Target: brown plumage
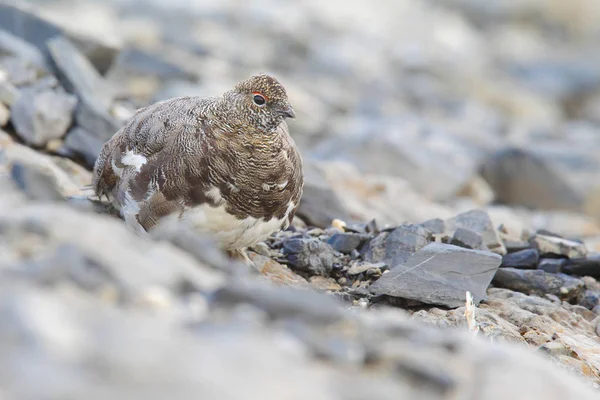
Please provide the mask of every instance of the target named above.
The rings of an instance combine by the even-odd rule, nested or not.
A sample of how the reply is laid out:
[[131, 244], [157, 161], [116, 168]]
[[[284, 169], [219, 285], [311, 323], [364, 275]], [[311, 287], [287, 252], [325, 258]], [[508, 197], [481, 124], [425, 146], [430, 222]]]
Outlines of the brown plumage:
[[190, 220], [197, 229], [214, 237], [225, 250], [235, 251], [263, 240], [276, 230], [287, 227], [295, 214], [301, 198], [303, 185], [302, 160], [293, 140], [289, 135], [285, 118], [295, 116], [283, 86], [273, 76], [257, 75], [239, 83], [219, 98], [182, 97], [163, 101], [141, 109], [104, 145], [94, 168], [93, 185], [96, 195], [109, 197], [120, 210], [128, 226], [140, 232], [151, 230], [162, 217], [175, 214], [181, 218]]

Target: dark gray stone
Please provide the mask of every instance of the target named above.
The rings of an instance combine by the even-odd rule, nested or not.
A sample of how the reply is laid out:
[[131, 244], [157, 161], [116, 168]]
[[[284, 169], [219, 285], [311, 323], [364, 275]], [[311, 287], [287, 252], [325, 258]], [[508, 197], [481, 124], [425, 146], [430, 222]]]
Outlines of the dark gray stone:
[[437, 218], [433, 219], [431, 219], [419, 224], [430, 231], [434, 234], [443, 234], [446, 230], [446, 226], [445, 222], [441, 219]]
[[481, 235], [469, 229], [459, 227], [455, 231], [450, 243], [457, 246], [466, 248], [471, 249], [481, 249], [483, 242]]
[[432, 232], [419, 225], [404, 225], [395, 229], [389, 233], [384, 232], [370, 242], [365, 258], [366, 260], [374, 263], [383, 261], [392, 268], [397, 265], [405, 262], [411, 255], [431, 242], [433, 238]]
[[406, 262], [395, 267], [370, 286], [370, 291], [376, 295], [385, 295], [455, 308], [464, 305], [466, 291], [470, 291], [476, 304], [485, 298], [486, 290], [501, 262], [501, 256], [490, 252], [466, 249], [452, 245], [437, 243], [431, 243], [426, 246], [408, 258]]
[[42, 146], [52, 139], [58, 139], [65, 135], [73, 120], [73, 111], [77, 103], [75, 96], [65, 93], [57, 91], [47, 90], [40, 92], [36, 92], [32, 90], [22, 90], [17, 100], [11, 110], [11, 120], [17, 133], [27, 144], [37, 146]]
[[290, 264], [295, 268], [315, 274], [320, 275], [327, 275], [333, 267], [334, 255], [334, 250], [329, 244], [322, 242], [317, 239], [312, 239], [301, 238], [286, 240], [283, 244], [283, 252], [287, 257]]
[[457, 228], [463, 228], [471, 230], [481, 235], [484, 244], [489, 250], [503, 255], [506, 251], [503, 244], [499, 238], [496, 230], [493, 225], [488, 213], [482, 210], [472, 210], [461, 214], [446, 221], [447, 233], [452, 234]]
[[577, 301], [578, 304], [590, 310], [592, 310], [600, 304], [600, 291], [596, 290], [589, 290], [589, 289], [582, 292], [579, 297]]
[[31, 199], [41, 201], [57, 201], [63, 199], [57, 187], [53, 177], [41, 170], [20, 162], [13, 162], [11, 169], [11, 177], [19, 189], [27, 195]]
[[94, 166], [96, 160], [100, 153], [104, 142], [94, 135], [83, 128], [77, 126], [70, 130], [67, 134], [64, 141], [63, 146], [60, 150], [60, 154], [70, 157], [79, 156], [83, 158], [87, 166], [91, 168]]
[[305, 180], [303, 194], [297, 214], [298, 216], [310, 226], [325, 228], [329, 227], [333, 219], [340, 219], [346, 222], [350, 220], [349, 215], [342, 203], [325, 178], [324, 172], [316, 164], [309, 162], [305, 162], [304, 168]]
[[565, 260], [563, 271], [568, 274], [582, 276], [590, 276], [600, 280], [600, 253], [593, 253], [584, 258], [579, 258], [575, 259]]
[[87, 58], [65, 37], [57, 37], [48, 41], [48, 48], [58, 71], [57, 76], [66, 89], [76, 94], [80, 100], [75, 113], [76, 123], [103, 141], [107, 141], [119, 129], [120, 125], [118, 121], [110, 115], [110, 108], [114, 99], [114, 91], [98, 72]]
[[348, 254], [357, 249], [367, 241], [371, 238], [369, 235], [360, 234], [352, 233], [336, 233], [329, 238], [327, 242], [329, 244], [333, 247], [333, 249], [342, 253]]
[[503, 256], [503, 260], [501, 266], [501, 268], [509, 267], [513, 268], [526, 269], [536, 269], [539, 259], [539, 252], [535, 249], [526, 249], [517, 252], [509, 253]]
[[496, 286], [528, 294], [534, 294], [542, 297], [546, 294], [552, 294], [565, 300], [569, 300], [577, 297], [583, 291], [584, 283], [582, 280], [561, 273], [557, 274], [548, 273], [542, 270], [523, 270], [512, 268], [501, 268], [496, 273], [492, 282]]
[[559, 273], [563, 271], [564, 266], [567, 260], [563, 258], [542, 258], [538, 264], [538, 269], [542, 270], [549, 273]]
[[60, 27], [37, 15], [34, 11], [33, 7], [21, 2], [18, 4], [9, 4], [5, 3], [0, 3], [0, 26], [4, 30], [17, 37], [30, 43], [43, 53], [47, 53], [47, 41], [52, 38], [59, 36], [66, 36], [75, 42], [77, 46], [101, 73], [105, 73], [109, 66], [118, 52], [118, 48], [88, 37], [79, 37], [74, 35]]

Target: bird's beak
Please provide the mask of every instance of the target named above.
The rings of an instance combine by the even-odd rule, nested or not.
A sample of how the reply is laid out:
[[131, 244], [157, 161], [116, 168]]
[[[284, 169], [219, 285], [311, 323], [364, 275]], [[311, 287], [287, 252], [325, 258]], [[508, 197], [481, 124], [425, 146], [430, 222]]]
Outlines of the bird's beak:
[[294, 119], [295, 117], [295, 112], [291, 105], [288, 105], [286, 108], [281, 111], [281, 113], [284, 117]]

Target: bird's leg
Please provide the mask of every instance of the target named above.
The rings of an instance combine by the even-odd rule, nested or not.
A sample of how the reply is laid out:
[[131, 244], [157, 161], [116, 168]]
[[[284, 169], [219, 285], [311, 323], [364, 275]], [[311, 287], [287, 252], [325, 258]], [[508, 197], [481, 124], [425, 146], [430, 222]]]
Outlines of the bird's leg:
[[254, 265], [252, 261], [249, 258], [244, 249], [234, 249], [232, 250], [227, 250], [227, 254], [231, 259], [239, 261], [249, 266], [253, 266]]

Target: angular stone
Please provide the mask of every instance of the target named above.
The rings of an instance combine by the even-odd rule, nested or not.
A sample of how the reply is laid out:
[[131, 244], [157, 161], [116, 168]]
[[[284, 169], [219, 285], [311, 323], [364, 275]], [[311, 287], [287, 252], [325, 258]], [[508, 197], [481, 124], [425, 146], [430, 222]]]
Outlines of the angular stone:
[[566, 260], [564, 266], [563, 271], [568, 274], [582, 276], [589, 276], [600, 280], [600, 253], [593, 253], [584, 258], [578, 258]]
[[73, 111], [78, 100], [70, 94], [53, 91], [34, 92], [30, 90], [23, 90], [19, 98], [12, 108], [11, 113], [11, 120], [17, 133], [26, 143], [36, 146], [44, 146], [49, 140], [62, 138], [71, 124], [73, 119]]
[[80, 101], [76, 111], [75, 117], [78, 124], [93, 134], [102, 141], [107, 141], [119, 129], [120, 125], [116, 119], [110, 115], [110, 108], [114, 99], [114, 91], [100, 75], [88, 59], [84, 57], [69, 40], [63, 37], [57, 37], [48, 41], [48, 48], [58, 71], [58, 76], [65, 88], [78, 96]]
[[481, 235], [483, 240], [483, 244], [491, 251], [501, 255], [505, 254], [506, 250], [498, 235], [497, 231], [494, 227], [488, 213], [482, 210], [472, 210], [461, 214], [446, 221], [447, 231], [450, 233], [459, 228], [464, 228], [469, 229]]
[[15, 35], [3, 29], [0, 29], [0, 52], [6, 54], [11, 54], [22, 60], [26, 60], [28, 61], [40, 69], [48, 71], [50, 70], [48, 62], [40, 50], [35, 46]]
[[564, 134], [561, 140], [542, 141], [533, 146], [526, 146], [526, 148], [508, 148], [500, 150], [489, 158], [482, 168], [484, 178], [489, 182], [497, 196], [496, 201], [506, 204], [542, 210], [566, 210], [586, 213], [596, 218], [600, 217], [600, 157], [593, 146]]
[[539, 252], [535, 249], [527, 249], [524, 250], [504, 255], [502, 261], [501, 268], [506, 268], [506, 267], [522, 269], [536, 269], [539, 259]]
[[384, 262], [391, 267], [403, 263], [414, 253], [428, 244], [433, 240], [433, 236], [431, 232], [422, 226], [418, 225], [402, 225], [389, 233], [385, 232], [381, 234], [369, 243], [365, 259], [370, 262]]
[[369, 240], [370, 236], [361, 234], [349, 233], [336, 233], [329, 238], [327, 242], [337, 251], [347, 254], [351, 253], [353, 250], [357, 249], [368, 240]]
[[587, 249], [583, 243], [557, 237], [537, 234], [531, 240], [532, 244], [538, 249], [541, 255], [546, 255], [550, 254], [554, 255], [567, 257], [572, 259], [585, 257], [587, 253]]
[[481, 235], [469, 229], [459, 227], [455, 231], [450, 243], [453, 245], [470, 249], [481, 249], [483, 242]]
[[592, 310], [600, 304], [600, 290], [585, 290], [580, 295], [577, 301], [579, 305], [580, 305], [590, 310]]
[[309, 280], [310, 285], [314, 288], [318, 290], [325, 291], [338, 292], [342, 290], [342, 288], [333, 278], [320, 276], [312, 276]]
[[333, 249], [329, 244], [321, 242], [317, 239], [309, 239], [301, 238], [299, 239], [288, 239], [283, 244], [283, 251], [291, 265], [295, 268], [318, 275], [327, 275], [332, 270], [334, 258]]
[[15, 86], [20, 87], [33, 84], [39, 78], [43, 76], [49, 72], [40, 69], [30, 61], [12, 56], [3, 58], [0, 61], [0, 70], [4, 71], [7, 80]]
[[307, 280], [298, 275], [285, 266], [268, 257], [259, 255], [254, 253], [250, 253], [249, 257], [260, 274], [267, 278], [271, 282], [281, 285], [302, 286], [308, 286]]
[[55, 201], [62, 200], [63, 198], [51, 174], [36, 167], [19, 162], [14, 162], [11, 167], [11, 177], [19, 189], [25, 193], [31, 199], [41, 201]]
[[348, 213], [326, 179], [323, 170], [317, 165], [307, 161], [304, 166], [305, 181], [303, 194], [297, 214], [299, 217], [309, 225], [324, 228], [328, 228], [334, 219], [340, 219], [346, 221], [350, 220]]
[[557, 274], [553, 274], [540, 270], [523, 270], [512, 268], [501, 268], [496, 273], [493, 280], [493, 285], [528, 294], [535, 294], [539, 296], [543, 296], [549, 293], [566, 300], [576, 298], [583, 290], [584, 284], [582, 280], [561, 273]]
[[436, 219], [431, 219], [419, 224], [430, 231], [434, 234], [442, 234], [447, 231], [446, 230], [446, 225], [444, 221], [445, 220], [443, 220], [439, 218], [434, 218]]
[[96, 160], [99, 155], [104, 142], [96, 136], [81, 127], [77, 126], [67, 132], [63, 145], [60, 151], [61, 154], [69, 157], [78, 156], [82, 156], [87, 166], [91, 168], [94, 166]]
[[506, 246], [507, 253], [511, 253], [520, 251], [525, 250], [531, 248], [531, 244], [529, 242], [525, 241], [517, 241], [505, 240], [504, 242], [505, 248]]
[[47, 52], [47, 40], [59, 36], [65, 35], [75, 42], [79, 48], [91, 61], [100, 72], [105, 72], [118, 52], [118, 46], [101, 40], [97, 37], [92, 39], [89, 35], [81, 35], [66, 30], [37, 15], [33, 7], [23, 2], [10, 2], [14, 4], [0, 3], [0, 27], [11, 34], [16, 36], [21, 39], [30, 43], [43, 53]]
[[0, 102], [10, 107], [12, 107], [20, 96], [19, 90], [11, 83], [4, 79], [0, 75]]
[[487, 288], [501, 262], [501, 257], [495, 253], [466, 249], [456, 246], [438, 243], [430, 243], [408, 258], [406, 262], [395, 267], [370, 286], [369, 290], [375, 295], [385, 295], [420, 301], [424, 303], [441, 305], [453, 308], [463, 306], [465, 302], [465, 294], [467, 290], [473, 295], [476, 305], [485, 298]]
[[542, 258], [539, 262], [537, 268], [546, 272], [551, 273], [558, 273], [562, 272], [567, 259], [561, 258]]

